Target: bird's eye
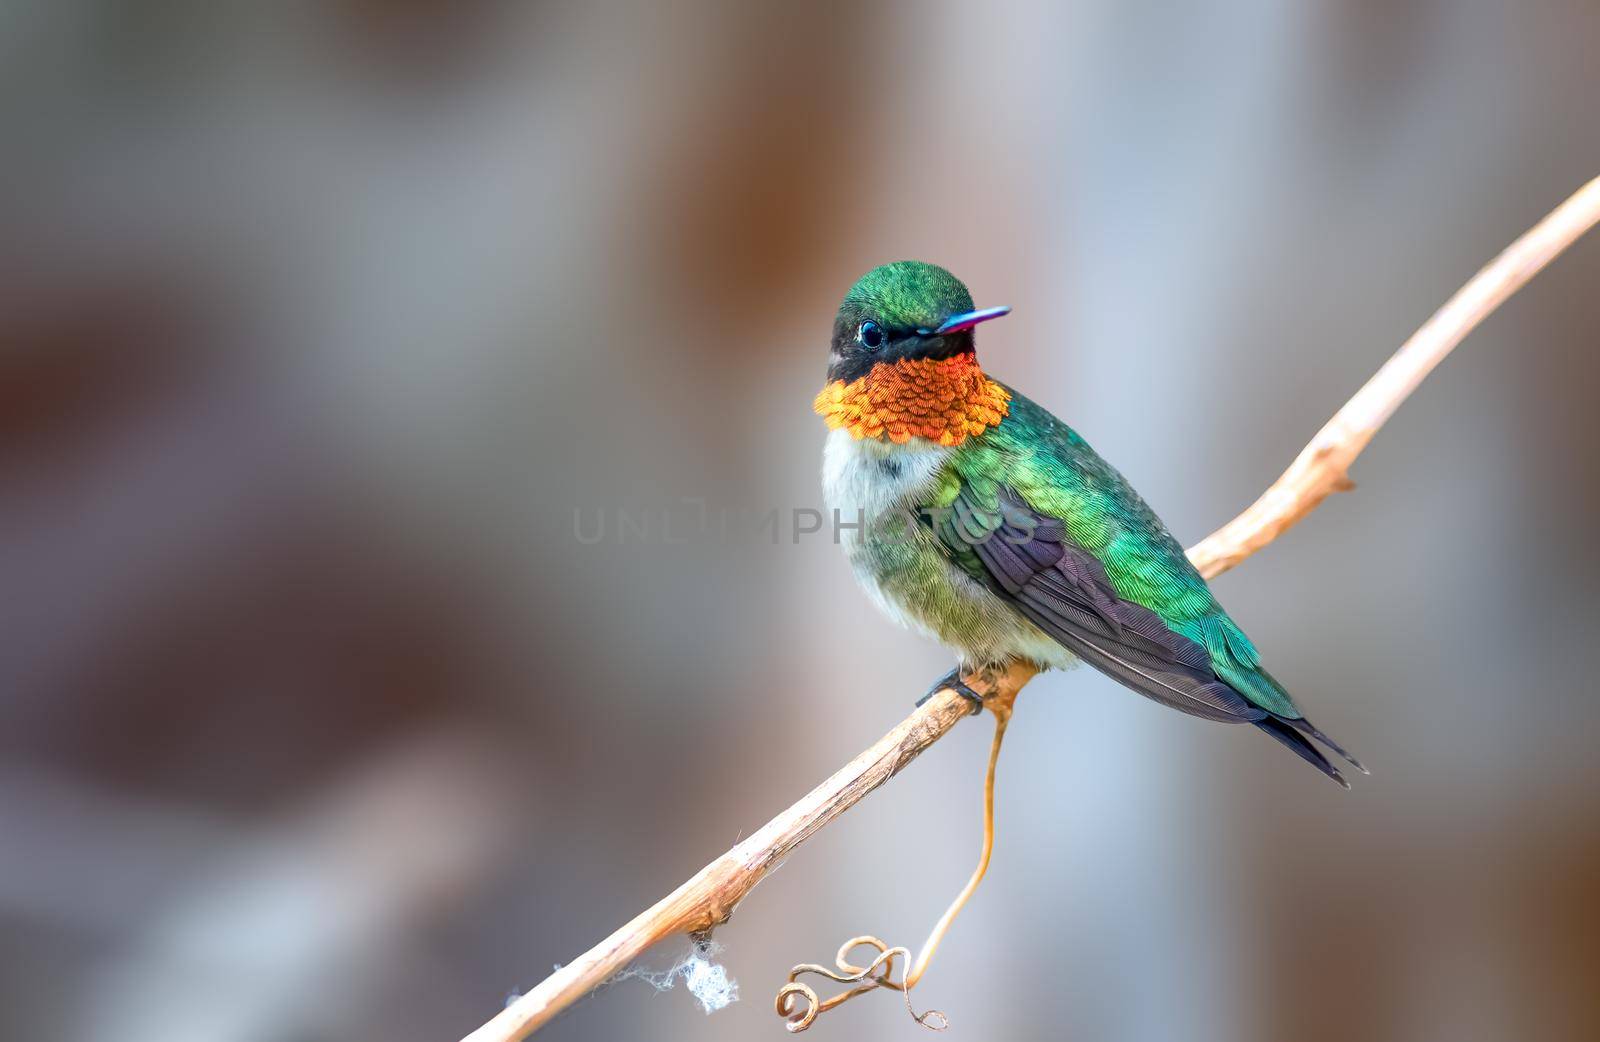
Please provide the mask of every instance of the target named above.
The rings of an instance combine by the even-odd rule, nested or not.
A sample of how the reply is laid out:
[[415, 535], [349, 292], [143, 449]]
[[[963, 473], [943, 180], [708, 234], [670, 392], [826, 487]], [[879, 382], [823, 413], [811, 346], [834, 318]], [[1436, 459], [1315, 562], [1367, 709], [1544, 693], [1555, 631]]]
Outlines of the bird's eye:
[[876, 323], [869, 320], [862, 323], [858, 328], [857, 339], [862, 345], [870, 350], [875, 350], [883, 344], [885, 336], [882, 330]]

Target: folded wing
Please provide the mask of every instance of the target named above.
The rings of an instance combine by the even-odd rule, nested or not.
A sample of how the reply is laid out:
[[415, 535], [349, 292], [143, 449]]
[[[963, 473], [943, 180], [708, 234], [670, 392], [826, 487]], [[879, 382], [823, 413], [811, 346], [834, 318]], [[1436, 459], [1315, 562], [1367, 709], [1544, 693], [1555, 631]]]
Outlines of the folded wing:
[[1034, 510], [1012, 489], [1002, 488], [994, 504], [981, 504], [965, 486], [936, 527], [940, 538], [952, 555], [1043, 631], [1083, 659], [1141, 694], [1193, 716], [1228, 722], [1254, 722], [1269, 715], [1216, 676], [1205, 647], [1170, 629], [1157, 613], [1117, 595], [1100, 560], [1072, 542], [1062, 521]]

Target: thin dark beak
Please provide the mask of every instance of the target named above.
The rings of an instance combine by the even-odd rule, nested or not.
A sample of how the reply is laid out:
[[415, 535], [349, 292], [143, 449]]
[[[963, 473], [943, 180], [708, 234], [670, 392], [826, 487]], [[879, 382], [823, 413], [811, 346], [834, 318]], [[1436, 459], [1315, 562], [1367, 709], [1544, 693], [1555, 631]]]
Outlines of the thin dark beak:
[[1007, 315], [1012, 309], [1008, 306], [999, 306], [953, 315], [936, 329], [929, 331], [919, 330], [920, 334], [926, 336], [943, 336], [970, 329], [981, 323]]

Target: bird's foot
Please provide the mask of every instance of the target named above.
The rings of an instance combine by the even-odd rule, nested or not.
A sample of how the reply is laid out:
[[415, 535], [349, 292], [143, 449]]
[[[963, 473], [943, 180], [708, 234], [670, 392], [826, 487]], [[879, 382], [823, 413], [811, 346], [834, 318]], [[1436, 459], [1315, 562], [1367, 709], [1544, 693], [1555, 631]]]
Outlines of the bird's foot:
[[961, 675], [961, 671], [958, 666], [934, 683], [927, 692], [915, 703], [919, 707], [940, 691], [946, 689], [952, 690], [972, 703], [971, 715], [979, 715], [984, 707], [983, 696], [966, 684]]

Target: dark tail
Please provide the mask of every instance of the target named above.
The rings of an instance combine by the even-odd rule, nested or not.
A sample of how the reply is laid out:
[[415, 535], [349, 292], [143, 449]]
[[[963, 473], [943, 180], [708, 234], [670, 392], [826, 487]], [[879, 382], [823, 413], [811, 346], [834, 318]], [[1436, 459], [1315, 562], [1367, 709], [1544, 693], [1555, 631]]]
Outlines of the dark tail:
[[1350, 785], [1340, 772], [1306, 736], [1311, 736], [1328, 747], [1364, 774], [1369, 773], [1365, 767], [1335, 742], [1330, 739], [1304, 719], [1291, 719], [1268, 714], [1264, 719], [1253, 721], [1256, 726], [1282, 743], [1303, 759], [1348, 790]]

